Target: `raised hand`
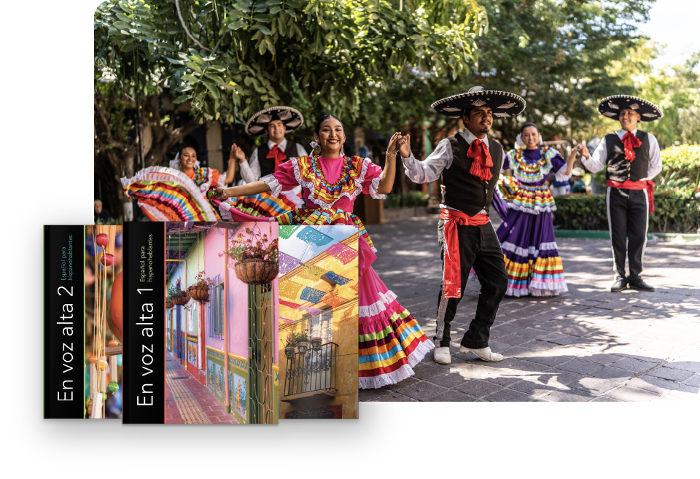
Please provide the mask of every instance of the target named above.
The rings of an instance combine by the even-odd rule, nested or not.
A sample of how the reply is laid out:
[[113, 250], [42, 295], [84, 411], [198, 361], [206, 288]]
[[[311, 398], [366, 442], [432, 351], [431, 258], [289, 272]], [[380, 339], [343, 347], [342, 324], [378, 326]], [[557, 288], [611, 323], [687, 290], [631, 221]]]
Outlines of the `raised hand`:
[[587, 159], [591, 156], [589, 151], [587, 148], [586, 144], [582, 141], [580, 145], [579, 145], [582, 156]]
[[410, 146], [410, 134], [405, 135], [407, 136], [401, 137], [400, 135], [400, 138], [398, 142], [399, 144], [399, 151], [402, 157], [405, 158], [409, 157], [411, 153]]
[[230, 154], [230, 161], [234, 160], [234, 158], [237, 159], [242, 162], [245, 162], [246, 160], [245, 154], [241, 148], [240, 148], [234, 143], [232, 146]]
[[391, 156], [394, 156], [397, 152], [399, 148], [398, 145], [399, 139], [400, 141], [401, 136], [400, 132], [395, 132], [390, 139], [389, 145], [387, 147], [387, 154]]

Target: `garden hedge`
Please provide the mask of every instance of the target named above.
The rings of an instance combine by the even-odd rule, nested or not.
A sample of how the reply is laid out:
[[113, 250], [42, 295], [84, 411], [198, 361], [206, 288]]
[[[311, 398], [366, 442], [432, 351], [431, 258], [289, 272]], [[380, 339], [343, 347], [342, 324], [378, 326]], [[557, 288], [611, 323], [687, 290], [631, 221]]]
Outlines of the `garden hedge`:
[[[697, 233], [700, 228], [700, 199], [695, 197], [693, 193], [679, 193], [664, 191], [654, 194], [655, 212], [649, 216], [649, 232], [664, 233]], [[562, 229], [573, 230], [609, 230], [605, 195], [595, 195], [573, 194], [555, 197], [557, 208], [554, 214], [554, 224]]]

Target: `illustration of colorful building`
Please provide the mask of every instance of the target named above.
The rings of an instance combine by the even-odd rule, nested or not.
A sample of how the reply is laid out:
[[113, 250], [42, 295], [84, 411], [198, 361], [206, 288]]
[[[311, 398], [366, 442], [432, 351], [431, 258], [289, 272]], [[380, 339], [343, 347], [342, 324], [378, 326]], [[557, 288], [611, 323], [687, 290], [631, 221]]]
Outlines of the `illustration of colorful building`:
[[[355, 226], [280, 226], [280, 322], [279, 351], [283, 355], [280, 365], [281, 382], [280, 417], [294, 419], [326, 418], [341, 419], [358, 417], [358, 235]], [[304, 334], [309, 341], [308, 346], [297, 339]]]
[[200, 279], [208, 281], [208, 301], [198, 301], [191, 299], [184, 305], [173, 304], [166, 312], [166, 348], [172, 359], [176, 359], [195, 380], [206, 386], [227, 413], [238, 423], [262, 424], [277, 423], [279, 374], [277, 346], [278, 320], [277, 294], [278, 278], [267, 284], [257, 285], [246, 284], [236, 276], [235, 262], [224, 253], [230, 248], [234, 237], [252, 226], [261, 230], [272, 240], [277, 239], [277, 225], [273, 223], [221, 223], [168, 223], [166, 227], [166, 280], [168, 289], [185, 291]]

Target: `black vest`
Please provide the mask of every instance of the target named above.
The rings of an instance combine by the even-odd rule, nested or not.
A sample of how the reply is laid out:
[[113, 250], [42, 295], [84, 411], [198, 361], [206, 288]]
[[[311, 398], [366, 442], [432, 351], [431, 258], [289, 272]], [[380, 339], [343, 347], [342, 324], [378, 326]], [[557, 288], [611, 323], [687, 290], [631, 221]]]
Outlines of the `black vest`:
[[461, 211], [470, 216], [474, 216], [483, 209], [488, 213], [503, 162], [503, 151], [501, 145], [489, 137], [489, 151], [494, 165], [491, 169], [492, 177], [489, 181], [483, 181], [479, 178], [469, 173], [473, 159], [465, 157], [470, 145], [460, 132], [448, 138], [453, 152], [453, 160], [449, 169], [445, 169], [442, 174], [442, 182], [444, 186], [443, 199], [443, 204]]
[[637, 129], [636, 137], [643, 143], [640, 147], [634, 149], [636, 155], [634, 161], [625, 160], [624, 145], [616, 133], [611, 133], [605, 136], [607, 154], [606, 165], [606, 179], [623, 182], [629, 179], [633, 181], [638, 181], [648, 176], [649, 154], [650, 146], [648, 133]]
[[[266, 143], [257, 148], [258, 154], [258, 160], [261, 170], [261, 178], [271, 174], [274, 172], [275, 162], [273, 158], [266, 158], [270, 150], [267, 141]], [[287, 159], [298, 156], [297, 144], [287, 139], [287, 144], [284, 152], [286, 153]]]

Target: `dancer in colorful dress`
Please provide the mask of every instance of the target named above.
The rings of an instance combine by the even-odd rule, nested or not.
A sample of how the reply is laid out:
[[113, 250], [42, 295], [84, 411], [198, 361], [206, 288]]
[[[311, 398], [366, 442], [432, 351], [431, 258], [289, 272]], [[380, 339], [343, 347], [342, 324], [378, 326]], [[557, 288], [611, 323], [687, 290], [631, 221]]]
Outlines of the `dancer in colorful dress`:
[[394, 293], [388, 289], [370, 266], [376, 259], [373, 243], [359, 218], [352, 213], [355, 200], [360, 193], [368, 194], [374, 198], [382, 198], [391, 191], [395, 174], [395, 159], [399, 144], [407, 144], [409, 137], [404, 138], [398, 133], [394, 134], [387, 149], [386, 166], [384, 170], [366, 158], [345, 156], [341, 148], [346, 138], [341, 120], [332, 115], [325, 115], [316, 123], [314, 156], [302, 156], [281, 164], [275, 172], [254, 183], [230, 188], [217, 188], [215, 201], [235, 197], [233, 201], [222, 201], [219, 205], [222, 218], [240, 219], [239, 201], [248, 202], [247, 197], [269, 191], [273, 198], [300, 185], [304, 191], [298, 208], [275, 217], [279, 223], [285, 225], [319, 225], [342, 224], [357, 225], [359, 232], [359, 388], [377, 388], [397, 383], [413, 375], [413, 368], [434, 346], [408, 311], [399, 304]]
[[235, 174], [235, 159], [230, 157], [225, 178], [215, 168], [201, 167], [194, 148], [186, 146], [179, 151], [174, 160], [169, 163], [169, 168], [156, 166], [143, 169], [131, 178], [122, 178], [121, 182], [126, 196], [136, 198], [140, 208], [151, 221], [216, 221], [221, 219], [204, 196], [212, 187], [223, 186], [233, 181]]
[[464, 93], [445, 98], [430, 106], [438, 112], [448, 117], [461, 119], [467, 129], [439, 142], [434, 151], [423, 161], [416, 161], [407, 145], [402, 145], [400, 150], [407, 176], [415, 183], [431, 182], [441, 178], [444, 188], [440, 219], [438, 223], [438, 236], [443, 264], [443, 279], [438, 299], [436, 336], [435, 340], [440, 341], [433, 358], [439, 364], [450, 364], [451, 324], [467, 283], [469, 271], [473, 267], [482, 285], [475, 315], [461, 341], [460, 352], [466, 354], [472, 352], [484, 361], [501, 361], [503, 356], [492, 351], [488, 345], [490, 330], [506, 291], [508, 282], [502, 250], [488, 214], [503, 161], [503, 151], [500, 144], [487, 136], [494, 118], [504, 118], [516, 116], [525, 110], [525, 100], [512, 93], [490, 90], [477, 86]]
[[[643, 267], [643, 255], [647, 240], [648, 214], [654, 212], [653, 193], [655, 184], [652, 180], [662, 169], [660, 150], [658, 142], [654, 135], [637, 129], [637, 124], [662, 118], [663, 114], [659, 107], [646, 100], [628, 95], [615, 95], [603, 99], [598, 106], [598, 110], [603, 116], [620, 121], [621, 129], [606, 135], [591, 156], [586, 146], [582, 144], [583, 165], [592, 173], [605, 169], [607, 184], [607, 213], [610, 230], [613, 259], [614, 281], [610, 292], [620, 292], [628, 287], [643, 291], [655, 291], [653, 287], [644, 282], [641, 276]], [[625, 275], [625, 261], [627, 255], [629, 259], [629, 275]]]
[[554, 233], [552, 212], [556, 210], [556, 205], [546, 182], [550, 172], [554, 172], [557, 181], [564, 182], [569, 180], [575, 158], [580, 146], [573, 148], [566, 162], [554, 148], [539, 145], [541, 137], [535, 123], [527, 123], [522, 127], [520, 135], [523, 147], [510, 150], [504, 159], [503, 170], [511, 170], [514, 176], [500, 176], [497, 194], [507, 203], [507, 212], [501, 225], [496, 232], [504, 252], [505, 266], [508, 276], [508, 286], [506, 294], [510, 296], [554, 296], [567, 291], [561, 259], [558, 253]]
[[292, 157], [308, 156], [302, 145], [291, 142], [285, 139], [286, 130], [292, 130], [303, 125], [304, 121], [302, 114], [294, 108], [283, 106], [277, 106], [262, 110], [254, 114], [247, 122], [245, 128], [246, 133], [253, 136], [261, 136], [268, 135], [268, 141], [254, 150], [249, 161], [245, 157], [243, 150], [234, 143], [232, 147], [232, 156], [239, 160], [242, 178], [247, 183], [251, 183], [274, 172], [280, 164]]

